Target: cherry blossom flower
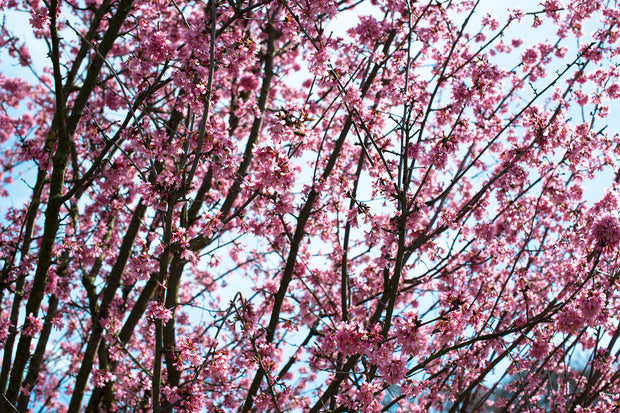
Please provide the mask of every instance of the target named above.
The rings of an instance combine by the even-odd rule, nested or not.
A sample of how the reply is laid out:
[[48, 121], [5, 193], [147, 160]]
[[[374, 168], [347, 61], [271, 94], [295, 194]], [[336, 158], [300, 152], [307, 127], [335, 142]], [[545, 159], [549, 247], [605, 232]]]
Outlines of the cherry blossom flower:
[[163, 321], [163, 323], [167, 323], [173, 316], [172, 310], [166, 308], [162, 305], [154, 301], [151, 301], [148, 306], [147, 315], [153, 319], [159, 319]]
[[38, 335], [43, 327], [43, 321], [41, 318], [35, 317], [32, 313], [27, 316], [27, 322], [24, 329], [24, 334], [25, 334], [31, 337]]
[[620, 243], [620, 224], [617, 218], [611, 215], [605, 215], [596, 221], [592, 228], [592, 237], [599, 247], [603, 247], [616, 248]]

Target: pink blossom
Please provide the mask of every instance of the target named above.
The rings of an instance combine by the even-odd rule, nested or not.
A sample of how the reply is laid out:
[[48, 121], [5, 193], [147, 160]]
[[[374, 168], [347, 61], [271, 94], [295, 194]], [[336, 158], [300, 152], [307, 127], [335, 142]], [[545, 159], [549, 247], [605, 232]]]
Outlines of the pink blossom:
[[558, 48], [557, 48], [554, 54], [558, 57], [560, 58], [564, 58], [565, 57], [568, 50], [566, 47], [560, 47]]
[[366, 330], [361, 326], [353, 322], [342, 322], [337, 325], [335, 330], [328, 335], [329, 340], [324, 342], [324, 348], [332, 347], [338, 349], [338, 351], [345, 355], [362, 354], [371, 351], [379, 338], [375, 333]]
[[49, 16], [46, 9], [39, 9], [35, 10], [33, 9], [29, 20], [30, 24], [35, 30], [40, 31], [48, 30], [50, 21]]
[[10, 324], [9, 317], [3, 313], [0, 313], [0, 348], [4, 348], [4, 346], [8, 337]]
[[599, 321], [598, 319], [605, 304], [605, 296], [599, 291], [588, 291], [588, 293], [584, 294], [579, 301], [579, 305], [581, 310], [581, 313], [586, 321], [590, 325], [597, 325]]
[[148, 316], [154, 319], [161, 319], [165, 325], [173, 316], [172, 310], [166, 308], [161, 304], [155, 301], [151, 301], [148, 306], [147, 313]]
[[178, 346], [179, 353], [178, 357], [178, 361], [177, 368], [183, 368], [183, 364], [187, 363], [191, 366], [199, 366], [203, 362], [203, 358], [197, 354], [197, 347], [193, 340], [189, 337], [185, 337], [179, 341]]
[[41, 318], [35, 317], [32, 313], [28, 315], [23, 331], [26, 336], [34, 337], [40, 333], [43, 326], [43, 321]]
[[407, 371], [407, 359], [399, 356], [395, 356], [389, 363], [389, 364], [381, 366], [380, 371], [382, 376], [386, 383], [390, 385], [398, 383], [406, 377]]
[[243, 76], [239, 81], [239, 86], [241, 90], [246, 91], [251, 91], [256, 90], [258, 89], [260, 85], [258, 80], [256, 76], [246, 75], [248, 76]]
[[114, 379], [114, 377], [109, 371], [105, 371], [97, 370], [97, 369], [92, 372], [93, 378], [93, 384], [97, 387], [102, 387], [108, 382]]
[[483, 26], [487, 26], [492, 30], [497, 30], [499, 26], [499, 20], [494, 16], [489, 15], [491, 14], [487, 14], [482, 20], [482, 24]]
[[171, 42], [167, 37], [166, 34], [160, 31], [158, 31], [149, 35], [149, 39], [146, 46], [146, 51], [150, 59], [151, 59], [156, 63], [161, 63], [174, 57], [174, 49]]
[[202, 411], [204, 405], [207, 400], [207, 396], [203, 390], [197, 385], [193, 385], [191, 389], [187, 392], [189, 393], [186, 397], [180, 404], [181, 407], [180, 412], [185, 413], [197, 413]]
[[515, 20], [520, 22], [523, 17], [524, 13], [522, 9], [520, 7], [516, 7], [513, 9], [509, 10], [510, 21], [511, 20]]
[[366, 382], [361, 385], [359, 389], [354, 389], [346, 394], [340, 394], [338, 397], [339, 404], [340, 403], [352, 410], [362, 410], [374, 413], [380, 413], [383, 407], [377, 398], [373, 393], [378, 389], [377, 384], [371, 384]]
[[536, 48], [529, 48], [524, 52], [522, 56], [522, 60], [523, 64], [527, 67], [532, 66], [537, 63], [540, 59], [540, 55], [538, 49]]
[[590, 100], [590, 96], [581, 90], [576, 90], [575, 93], [577, 103], [581, 106], [583, 106], [587, 105]]
[[592, 237], [599, 247], [603, 247], [616, 248], [620, 243], [620, 224], [617, 218], [611, 215], [605, 215], [596, 221], [592, 228]]
[[371, 44], [382, 35], [382, 28], [378, 21], [372, 16], [359, 16], [360, 23], [355, 27], [348, 30], [348, 33], [353, 36], [355, 36], [364, 44]]
[[551, 347], [548, 341], [536, 339], [532, 344], [530, 348], [530, 356], [536, 359], [541, 360], [545, 358], [548, 354]]
[[580, 313], [576, 309], [572, 308], [567, 308], [560, 312], [557, 318], [557, 326], [560, 331], [569, 334], [576, 334], [583, 326], [585, 321]]
[[329, 62], [329, 55], [326, 47], [321, 47], [318, 51], [314, 53], [312, 59], [309, 63], [309, 69], [311, 73], [317, 76], [321, 77], [326, 75], [327, 73]]
[[394, 324], [396, 331], [396, 340], [401, 345], [402, 353], [409, 355], [416, 355], [422, 350], [427, 343], [428, 338], [420, 326], [420, 322], [416, 312], [410, 311], [395, 319]]
[[511, 43], [512, 47], [516, 48], [520, 47], [523, 43], [523, 40], [521, 39], [515, 38], [511, 40]]
[[620, 84], [618, 83], [613, 83], [613, 84], [609, 86], [606, 90], [610, 98], [615, 99], [616, 99], [620, 98]]

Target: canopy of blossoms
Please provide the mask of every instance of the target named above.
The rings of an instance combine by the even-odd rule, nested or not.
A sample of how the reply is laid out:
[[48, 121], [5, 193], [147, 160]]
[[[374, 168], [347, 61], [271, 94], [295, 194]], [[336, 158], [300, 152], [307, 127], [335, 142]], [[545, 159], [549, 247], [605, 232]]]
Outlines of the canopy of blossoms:
[[0, 411], [5, 412], [383, 412], [609, 412], [618, 407], [620, 391], [619, 350], [620, 145], [618, 124], [620, 91], [620, 8], [615, 0], [528, 1], [519, 8], [509, 2], [461, 0], [0, 0], [5, 19], [0, 29], [0, 196]]

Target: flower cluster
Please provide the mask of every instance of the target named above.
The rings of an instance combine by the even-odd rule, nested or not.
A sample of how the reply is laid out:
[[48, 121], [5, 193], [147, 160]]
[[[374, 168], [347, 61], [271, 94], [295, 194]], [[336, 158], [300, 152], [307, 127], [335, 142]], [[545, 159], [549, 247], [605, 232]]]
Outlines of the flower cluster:
[[40, 333], [42, 329], [43, 325], [43, 321], [41, 318], [35, 317], [32, 313], [27, 316], [27, 321], [23, 329], [25, 335], [32, 337], [34, 337]]
[[158, 319], [163, 321], [164, 324], [168, 322], [173, 316], [172, 310], [164, 307], [165, 306], [155, 301], [151, 301], [148, 306], [146, 314], [149, 317], [154, 320]]
[[407, 355], [416, 355], [420, 353], [428, 343], [429, 338], [424, 329], [420, 327], [420, 321], [416, 312], [412, 311], [409, 311], [397, 317], [394, 321], [394, 325], [397, 342], [401, 345], [402, 352]]
[[617, 218], [611, 215], [605, 215], [595, 222], [592, 228], [592, 237], [598, 247], [602, 248], [606, 247], [611, 248], [616, 248], [620, 243], [620, 224]]

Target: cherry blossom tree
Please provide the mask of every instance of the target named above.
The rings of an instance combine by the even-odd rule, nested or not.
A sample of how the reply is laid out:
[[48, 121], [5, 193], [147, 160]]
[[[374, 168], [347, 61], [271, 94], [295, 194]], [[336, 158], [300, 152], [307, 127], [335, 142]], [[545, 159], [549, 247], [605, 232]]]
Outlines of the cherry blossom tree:
[[620, 97], [620, 6], [613, 0], [547, 0], [516, 7], [472, 0], [1, 0], [5, 16], [25, 15], [33, 37], [47, 48], [45, 57], [17, 33], [16, 21], [6, 17], [0, 33], [3, 72], [0, 76], [0, 172], [4, 181], [0, 241], [0, 411], [121, 412], [401, 411], [406, 412], [616, 412], [620, 403], [619, 322], [620, 175], [617, 101]]

